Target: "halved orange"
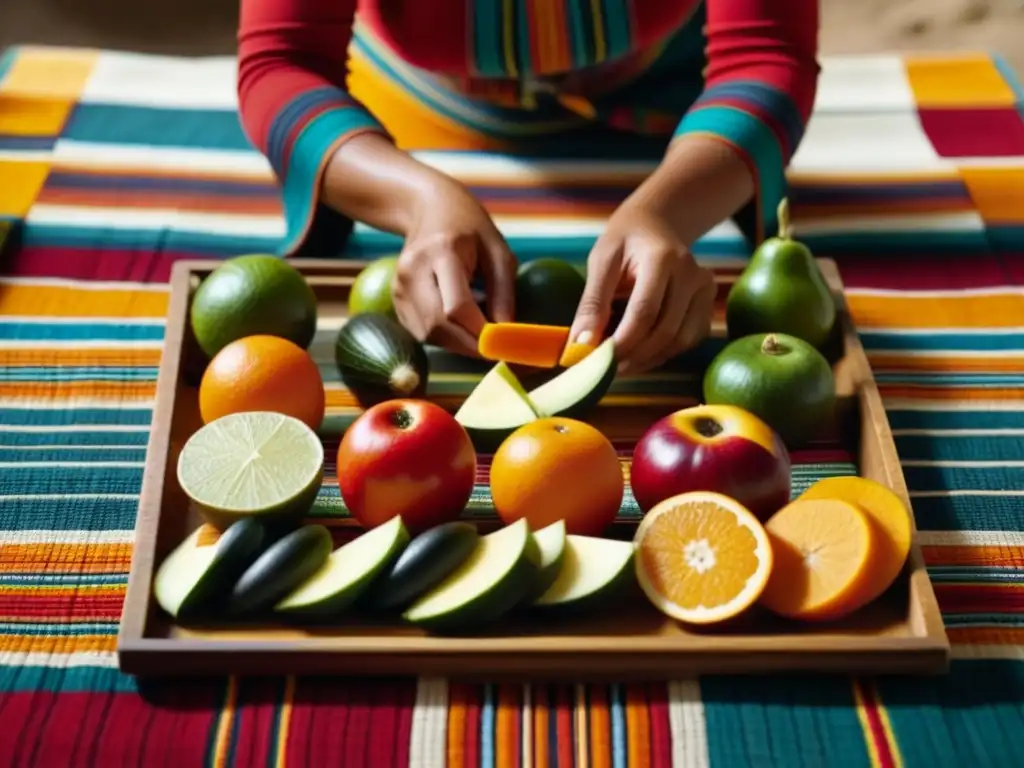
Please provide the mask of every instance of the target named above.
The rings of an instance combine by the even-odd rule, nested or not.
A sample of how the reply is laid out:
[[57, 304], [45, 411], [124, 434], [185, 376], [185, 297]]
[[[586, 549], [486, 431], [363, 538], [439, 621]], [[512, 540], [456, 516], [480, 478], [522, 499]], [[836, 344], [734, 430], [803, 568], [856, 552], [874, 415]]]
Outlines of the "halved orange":
[[826, 478], [815, 483], [801, 495], [799, 499], [838, 499], [852, 504], [865, 512], [874, 525], [877, 542], [875, 558], [862, 592], [851, 600], [859, 607], [873, 601], [886, 591], [899, 575], [909, 554], [913, 533], [913, 523], [911, 514], [906, 505], [895, 492], [880, 483], [857, 476]]
[[810, 621], [832, 620], [842, 617], [857, 607], [856, 597], [862, 593], [870, 577], [876, 553], [877, 539], [871, 522], [864, 512], [848, 502], [832, 499], [814, 500], [798, 499], [777, 512], [765, 525], [773, 548], [774, 568], [761, 597], [761, 603], [776, 614], [789, 618]]
[[750, 511], [733, 499], [717, 493], [699, 491], [677, 495], [655, 505], [643, 518], [634, 539], [637, 548], [636, 573], [641, 588], [654, 605], [668, 616], [690, 624], [711, 624], [732, 618], [743, 612], [757, 600], [769, 579], [773, 561], [771, 544], [763, 527]]

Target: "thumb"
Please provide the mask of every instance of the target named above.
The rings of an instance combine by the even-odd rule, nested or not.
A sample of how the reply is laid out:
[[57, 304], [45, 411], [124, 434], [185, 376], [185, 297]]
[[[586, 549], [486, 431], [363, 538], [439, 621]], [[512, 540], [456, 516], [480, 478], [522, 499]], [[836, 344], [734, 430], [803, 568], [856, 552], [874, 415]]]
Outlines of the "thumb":
[[593, 254], [589, 261], [586, 284], [578, 306], [569, 337], [571, 342], [586, 344], [594, 344], [602, 338], [610, 318], [613, 303], [621, 269], [621, 253], [617, 251], [607, 257], [594, 259]]

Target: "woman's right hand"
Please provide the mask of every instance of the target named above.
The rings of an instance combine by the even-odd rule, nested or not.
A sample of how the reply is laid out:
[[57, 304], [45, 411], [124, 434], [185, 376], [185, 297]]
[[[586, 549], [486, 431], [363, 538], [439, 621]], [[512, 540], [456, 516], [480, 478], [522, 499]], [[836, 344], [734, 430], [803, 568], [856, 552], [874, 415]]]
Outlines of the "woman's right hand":
[[418, 198], [398, 262], [393, 290], [394, 305], [401, 323], [417, 338], [465, 355], [477, 356], [477, 339], [487, 319], [471, 294], [471, 281], [478, 270], [482, 274], [490, 319], [496, 322], [512, 321], [514, 314], [514, 293], [516, 261], [505, 241], [480, 203], [458, 181], [439, 175], [437, 179], [424, 187]]

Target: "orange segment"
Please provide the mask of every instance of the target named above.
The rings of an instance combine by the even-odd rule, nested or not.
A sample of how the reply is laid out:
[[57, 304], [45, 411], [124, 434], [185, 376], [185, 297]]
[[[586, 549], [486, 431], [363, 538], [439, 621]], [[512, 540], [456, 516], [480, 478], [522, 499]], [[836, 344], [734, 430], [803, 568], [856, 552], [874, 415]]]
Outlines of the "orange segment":
[[478, 341], [478, 351], [485, 359], [542, 368], [553, 368], [558, 364], [568, 339], [570, 329], [566, 327], [519, 323], [489, 323], [484, 326]]
[[873, 525], [877, 542], [875, 558], [863, 591], [852, 600], [858, 608], [874, 600], [887, 590], [899, 575], [908, 556], [911, 544], [913, 527], [911, 514], [901, 499], [893, 491], [877, 482], [864, 478], [853, 476], [827, 478], [816, 483], [806, 490], [799, 498], [812, 500], [823, 499], [838, 499], [854, 505], [866, 514]]
[[571, 342], [566, 345], [558, 363], [560, 367], [567, 368], [572, 366], [586, 358], [592, 352], [596, 349], [596, 345]]
[[690, 492], [667, 499], [651, 509], [640, 524], [634, 540], [637, 546], [636, 569], [639, 584], [652, 603], [668, 616], [691, 624], [710, 624], [735, 617], [755, 602], [765, 587], [772, 569], [772, 548], [764, 528], [749, 511], [733, 499], [712, 492]]
[[798, 500], [778, 511], [766, 524], [774, 556], [774, 568], [761, 598], [762, 604], [779, 615], [801, 620], [826, 620], [838, 618], [852, 611], [857, 597], [864, 589], [874, 562], [876, 542], [872, 526], [866, 514], [851, 504], [836, 500]]

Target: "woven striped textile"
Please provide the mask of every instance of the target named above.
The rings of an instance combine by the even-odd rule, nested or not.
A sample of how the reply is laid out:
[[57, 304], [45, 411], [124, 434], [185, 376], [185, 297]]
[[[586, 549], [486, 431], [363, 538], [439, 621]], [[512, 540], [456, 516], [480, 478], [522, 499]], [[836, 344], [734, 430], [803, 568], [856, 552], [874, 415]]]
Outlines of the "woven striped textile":
[[[232, 59], [189, 60], [70, 49], [19, 48], [0, 58], [0, 597], [0, 764], [7, 766], [433, 766], [639, 768], [1024, 765], [1024, 306], [1024, 126], [1021, 90], [1002, 63], [986, 56], [826, 58], [814, 116], [789, 174], [798, 233], [820, 255], [838, 259], [852, 310], [884, 396], [955, 657], [950, 674], [939, 678], [715, 677], [640, 685], [465, 685], [439, 680], [223, 679], [143, 685], [117, 672], [114, 646], [127, 575], [168, 298], [166, 282], [174, 260], [274, 250], [284, 233], [278, 196], [265, 160], [250, 149], [236, 118]], [[606, 215], [656, 160], [642, 147], [568, 143], [526, 158], [458, 148], [456, 133], [438, 122], [447, 143], [418, 156], [463, 179], [488, 204], [520, 259], [553, 254], [583, 260]], [[741, 267], [746, 253], [737, 229], [724, 223], [698, 243], [697, 253], [729, 272]], [[799, 457], [798, 481], [851, 470], [850, 457], [821, 449]], [[364, 259], [396, 249], [396, 239], [358, 226], [346, 255]], [[658, 392], [655, 378], [630, 383], [632, 393]], [[347, 408], [343, 392], [333, 389], [332, 413]]]

